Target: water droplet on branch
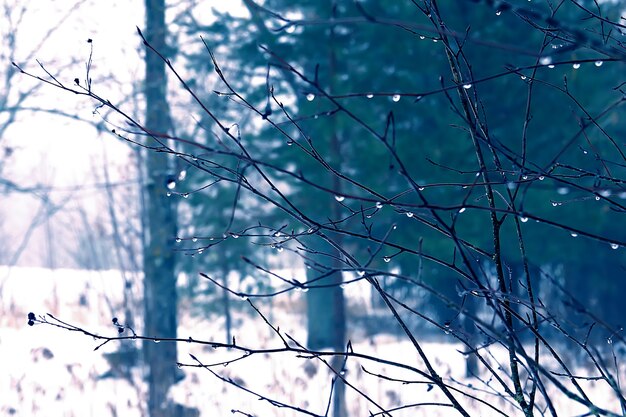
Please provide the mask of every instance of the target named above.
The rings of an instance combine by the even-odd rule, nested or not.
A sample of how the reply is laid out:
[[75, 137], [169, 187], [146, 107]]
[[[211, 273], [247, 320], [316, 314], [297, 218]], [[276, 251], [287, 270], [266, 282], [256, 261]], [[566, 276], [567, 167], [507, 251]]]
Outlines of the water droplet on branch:
[[307, 101], [309, 101], [309, 102], [314, 100], [315, 99], [315, 95], [312, 93], [308, 93], [306, 96]]
[[539, 62], [540, 64], [545, 66], [551, 64], [552, 60], [553, 59], [549, 56], [544, 56], [539, 59]]
[[392, 100], [395, 102], [399, 102], [401, 98], [402, 97], [398, 94], [394, 94], [392, 97]]
[[341, 202], [343, 202], [345, 199], [345, 197], [341, 195], [337, 195], [334, 197], [336, 201]]

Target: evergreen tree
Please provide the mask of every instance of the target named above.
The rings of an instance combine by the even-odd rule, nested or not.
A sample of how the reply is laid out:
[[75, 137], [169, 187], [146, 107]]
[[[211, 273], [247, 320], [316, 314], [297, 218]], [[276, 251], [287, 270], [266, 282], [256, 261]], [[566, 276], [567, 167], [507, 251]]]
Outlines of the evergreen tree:
[[[230, 73], [233, 87], [246, 94], [246, 99], [259, 108], [272, 107], [271, 120], [285, 121], [268, 92], [271, 87], [279, 101], [296, 99], [288, 111], [294, 111], [298, 126], [281, 125], [296, 141], [282, 137], [271, 127], [259, 130], [258, 124], [250, 122], [246, 135], [256, 137], [249, 145], [265, 144], [266, 157], [283, 169], [291, 169], [324, 189], [315, 191], [290, 179], [290, 196], [310, 222], [307, 226], [324, 224], [363, 209], [373, 236], [383, 237], [392, 224], [398, 225], [389, 240], [452, 261], [455, 244], [437, 228], [414, 194], [400, 194], [410, 188], [406, 176], [418, 179], [431, 206], [452, 208], [441, 214], [467, 243], [488, 250], [492, 237], [481, 232], [489, 225], [489, 213], [465, 217], [460, 209], [477, 210], [484, 206], [470, 143], [461, 126], [464, 122], [449, 100], [450, 92], [428, 94], [453, 85], [438, 35], [430, 29], [428, 18], [410, 2], [360, 1], [361, 10], [352, 3], [305, 1], [295, 4], [276, 0], [260, 6], [248, 0], [249, 19], [222, 15], [213, 26], [202, 28], [215, 37], [210, 45], [222, 53], [223, 62], [236, 69]], [[511, 190], [516, 211], [567, 224], [589, 224], [588, 231], [602, 234], [602, 222], [611, 222], [610, 215], [593, 209], [594, 222], [588, 222], [588, 201], [552, 206], [564, 200], [559, 193], [574, 191], [576, 184], [565, 185], [552, 160], [557, 154], [560, 163], [597, 169], [597, 163], [584, 155], [576, 141], [559, 155], [567, 141], [581, 134], [576, 118], [585, 109], [595, 115], [603, 110], [616, 66], [608, 62], [600, 68], [589, 62], [576, 69], [571, 63], [550, 68], [542, 63], [574, 61], [591, 57], [591, 53], [568, 49], [564, 33], [547, 39], [511, 14], [497, 12], [486, 4], [446, 2], [442, 6], [451, 30], [461, 33], [470, 26], [470, 39], [462, 45], [468, 62], [477, 63], [467, 70], [468, 91], [479, 94], [482, 114], [489, 124], [490, 134], [505, 157], [502, 162], [511, 173], [496, 188], [503, 197]], [[373, 259], [372, 267], [399, 267], [403, 274], [417, 276], [440, 292], [455, 298], [461, 279], [435, 263], [416, 264], [414, 257], [390, 250]], [[544, 246], [545, 233], [555, 233], [550, 225], [525, 223], [528, 259], [537, 267], [562, 262], [575, 271], [583, 258], [556, 245]], [[331, 262], [337, 255], [324, 239], [311, 236], [308, 242], [309, 282], [343, 265]], [[336, 100], [356, 117], [383, 132], [393, 111], [386, 144], [376, 139], [324, 94], [342, 95], [356, 92], [358, 96]], [[515, 238], [504, 244], [507, 266], [517, 272], [522, 263]], [[554, 16], [567, 27], [582, 17], [579, 8], [564, 6]], [[326, 339], [312, 344], [339, 344], [340, 336], [332, 343], [331, 320], [309, 321], [328, 329], [309, 332]], [[342, 242], [366, 261], [369, 249], [360, 238], [341, 236]], [[389, 158], [388, 143], [405, 164], [408, 175], [399, 174], [397, 165]], [[586, 99], [581, 108], [561, 90], [566, 75], [570, 91]], [[400, 280], [388, 280], [389, 289], [401, 292], [416, 288]], [[529, 78], [533, 77], [532, 112], [525, 114]], [[311, 313], [321, 310], [313, 299], [325, 290], [308, 291]], [[370, 17], [386, 24], [354, 24], [349, 20]], [[341, 224], [356, 230], [361, 226], [357, 215]], [[352, 181], [346, 181], [325, 167], [325, 163], [338, 173], [349, 173]], [[298, 78], [286, 65], [299, 69], [310, 82]], [[513, 216], [509, 216], [502, 227], [514, 232]], [[481, 79], [507, 71], [511, 73], [482, 83]], [[593, 186], [592, 179], [580, 178], [581, 187]], [[269, 63], [269, 83], [261, 82]], [[498, 207], [506, 211], [512, 208], [498, 199]], [[445, 302], [437, 308], [445, 316]], [[572, 110], [554, 113], [554, 107]], [[321, 156], [310, 158], [312, 148]], [[595, 128], [588, 136], [602, 135]], [[593, 78], [579, 74], [594, 71]], [[346, 198], [338, 203], [333, 195]], [[331, 232], [325, 238], [338, 239]], [[562, 244], [576, 245], [571, 239]], [[334, 298], [328, 293], [321, 300]]]

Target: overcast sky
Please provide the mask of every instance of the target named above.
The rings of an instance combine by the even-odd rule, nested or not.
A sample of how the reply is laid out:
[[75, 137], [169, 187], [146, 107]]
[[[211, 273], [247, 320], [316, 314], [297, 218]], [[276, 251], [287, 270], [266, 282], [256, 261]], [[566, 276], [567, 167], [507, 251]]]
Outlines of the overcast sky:
[[[69, 210], [56, 215], [53, 226], [58, 255], [72, 245], [73, 236], [65, 229], [75, 223], [73, 211], [82, 206], [92, 213], [97, 213], [102, 197], [101, 192], [92, 190], [89, 186], [101, 181], [105, 153], [113, 181], [135, 181], [135, 175], [128, 165], [129, 147], [107, 132], [98, 132], [94, 125], [103, 121], [101, 115], [92, 113], [96, 107], [93, 102], [49, 86], [40, 86], [39, 92], [24, 103], [28, 108], [51, 109], [81, 118], [84, 122], [43, 112], [22, 112], [15, 123], [8, 129], [0, 144], [13, 150], [12, 158], [7, 162], [3, 176], [22, 187], [51, 186], [53, 190], [50, 195], [53, 204], [65, 203], [64, 207]], [[86, 77], [85, 66], [93, 46], [91, 76], [94, 80], [93, 91], [115, 103], [120, 103], [133, 114], [134, 104], [123, 101], [141, 84], [143, 73], [141, 50], [136, 28], [144, 26], [143, 2], [115, 0], [104, 1], [86, 0], [77, 3], [70, 1], [57, 2], [45, 1], [30, 2], [22, 20], [15, 31], [16, 47], [13, 59], [29, 72], [45, 76], [37, 61], [62, 82], [71, 86], [75, 77], [83, 81]], [[0, 207], [2, 219], [0, 238], [10, 245], [12, 253], [19, 248], [41, 205], [41, 200], [30, 194], [12, 193]], [[37, 227], [22, 252], [18, 264], [44, 266], [45, 241], [42, 227]], [[201, 15], [210, 17], [212, 7], [233, 9], [235, 13], [241, 13], [241, 6], [235, 7], [240, 2], [202, 1]], [[12, 85], [13, 95], [36, 85], [36, 81], [19, 74]], [[14, 19], [21, 2], [13, 0], [0, 0], [3, 4], [8, 4]], [[67, 189], [74, 186], [88, 187], [83, 192], [72, 192]], [[9, 17], [2, 16], [4, 26], [9, 27]], [[117, 121], [111, 116], [108, 121]]]

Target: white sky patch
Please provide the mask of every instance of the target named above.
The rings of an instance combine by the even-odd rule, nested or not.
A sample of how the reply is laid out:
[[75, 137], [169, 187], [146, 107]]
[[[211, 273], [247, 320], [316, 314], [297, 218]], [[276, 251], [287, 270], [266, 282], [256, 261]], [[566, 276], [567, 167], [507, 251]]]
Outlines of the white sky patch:
[[[143, 48], [136, 30], [145, 26], [143, 2], [85, 0], [74, 10], [75, 2], [37, 2], [36, 6], [29, 7], [16, 32], [16, 50], [13, 59], [29, 72], [48, 78], [35, 60], [40, 61], [51, 74], [69, 87], [74, 87], [74, 79], [78, 78], [82, 86], [86, 85], [86, 66], [92, 45], [93, 52], [90, 76], [93, 80], [93, 92], [109, 100], [140, 121], [144, 119], [142, 102], [130, 100], [131, 95], [141, 88], [143, 76]], [[24, 103], [25, 107], [60, 112], [81, 118], [83, 122], [55, 114], [39, 111], [18, 113], [18, 119], [6, 132], [1, 144], [13, 149], [13, 156], [5, 168], [4, 176], [22, 187], [52, 186], [58, 189], [49, 196], [55, 204], [70, 197], [80, 205], [97, 206], [92, 195], [77, 192], [72, 195], [59, 189], [69, 186], [83, 186], [98, 182], [102, 176], [103, 152], [107, 153], [112, 181], [133, 180], [127, 177], [129, 146], [107, 132], [126, 121], [102, 109], [95, 115], [96, 102], [50, 86], [39, 85], [40, 91]], [[39, 203], [29, 195], [20, 195], [13, 193], [3, 206], [2, 210], [7, 240], [17, 243], [24, 234], [35, 216]], [[247, 16], [247, 11], [240, 2], [205, 1], [198, 4], [196, 13], [211, 20], [212, 10], [227, 11], [238, 16]], [[41, 264], [43, 245], [41, 231], [38, 227], [31, 239], [28, 250], [20, 257], [20, 264]], [[38, 82], [19, 74], [15, 79], [17, 92], [36, 86]], [[170, 8], [167, 13], [170, 19], [176, 14], [176, 10]], [[93, 127], [99, 123], [105, 132], [100, 133]], [[57, 236], [61, 240], [67, 240], [68, 236]], [[103, 124], [103, 116], [109, 123]]]

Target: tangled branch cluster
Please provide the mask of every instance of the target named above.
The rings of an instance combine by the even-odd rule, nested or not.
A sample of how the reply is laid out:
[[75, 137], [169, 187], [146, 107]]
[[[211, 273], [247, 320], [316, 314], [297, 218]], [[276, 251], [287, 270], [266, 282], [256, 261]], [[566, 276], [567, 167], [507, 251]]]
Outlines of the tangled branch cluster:
[[[295, 353], [301, 358], [319, 360], [333, 373], [333, 378], [366, 399], [374, 410], [370, 415], [392, 415], [395, 411], [431, 405], [450, 407], [463, 416], [477, 415], [467, 404], [493, 414], [508, 415], [476, 392], [477, 388], [442, 377], [411, 323], [420, 320], [444, 332], [464, 347], [464, 353], [476, 360], [476, 376], [485, 394], [502, 399], [523, 416], [560, 414], [552, 399], [555, 391], [587, 410], [583, 415], [621, 416], [626, 410], [626, 402], [620, 384], [620, 365], [614, 349], [599, 348], [591, 336], [592, 330], [609, 335], [610, 346], [625, 343], [622, 334], [569, 292], [565, 284], [529, 258], [524, 224], [544, 225], [550, 233], [589, 239], [616, 250], [626, 246], [626, 235], [601, 233], [594, 229], [551, 216], [525, 205], [526, 198], [546, 184], [577, 191], [577, 200], [550, 200], [553, 207], [597, 200], [607, 212], [623, 214], [626, 207], [621, 200], [626, 180], [620, 174], [625, 166], [624, 144], [603, 127], [603, 119], [616, 113], [626, 99], [622, 83], [614, 89], [623, 95], [593, 114], [570, 87], [566, 76], [559, 85], [540, 75], [556, 67], [622, 65], [626, 54], [620, 37], [625, 27], [572, 0], [579, 9], [601, 27], [601, 32], [582, 31], [557, 19], [558, 6], [543, 12], [506, 2], [482, 1], [499, 15], [506, 12], [530, 25], [544, 37], [541, 50], [528, 53], [537, 61], [532, 65], [512, 66], [488, 76], [474, 77], [474, 63], [465, 51], [467, 43], [486, 43], [477, 36], [451, 30], [436, 1], [414, 2], [416, 9], [428, 18], [429, 26], [375, 16], [356, 1], [361, 16], [349, 19], [295, 20], [275, 14], [279, 32], [309, 25], [389, 25], [438, 42], [446, 58], [448, 74], [439, 77], [440, 87], [426, 91], [376, 91], [336, 92], [315, 73], [309, 74], [266, 45], [261, 48], [269, 59], [264, 106], [234, 85], [205, 41], [207, 53], [224, 90], [213, 93], [249, 114], [299, 155], [335, 181], [331, 187], [301, 169], [278, 162], [246, 138], [239, 125], [232, 125], [214, 111], [168, 58], [152, 47], [139, 31], [145, 45], [162, 58], [174, 79], [213, 125], [205, 128], [217, 139], [215, 145], [148, 129], [121, 108], [94, 91], [88, 70], [86, 81], [68, 85], [46, 71], [42, 77], [15, 65], [22, 73], [64, 91], [86, 97], [122, 116], [131, 128], [115, 128], [111, 131], [119, 138], [147, 150], [171, 155], [204, 175], [207, 185], [179, 195], [186, 198], [219, 183], [231, 183], [237, 190], [228, 227], [221, 235], [178, 237], [175, 242], [188, 245], [182, 252], [195, 255], [208, 251], [232, 238], [290, 253], [318, 274], [305, 282], [279, 276], [270, 266], [248, 258], [241, 259], [259, 272], [280, 279], [285, 286], [266, 293], [236, 289], [206, 273], [201, 274], [208, 282], [248, 302], [282, 344], [271, 348], [240, 345], [193, 338], [161, 339], [162, 342], [199, 344], [238, 352], [242, 355], [225, 362], [207, 364], [198, 356], [178, 366], [204, 368], [217, 378], [278, 407], [313, 416], [321, 414], [256, 392], [219, 372], [218, 366], [261, 354]], [[308, 290], [348, 284], [364, 280], [373, 289], [413, 347], [422, 365], [416, 368], [405, 357], [391, 360], [358, 352], [349, 341], [341, 351], [311, 350], [276, 326], [256, 307], [255, 300], [295, 290]], [[458, 182], [429, 183], [417, 178], [398, 144], [396, 115], [390, 110], [381, 126], [366, 119], [352, 109], [350, 101], [387, 97], [394, 103], [410, 97], [416, 106], [431, 96], [444, 97], [471, 146], [474, 169], [466, 170], [429, 159], [431, 166], [458, 175]], [[321, 119], [328, 120], [340, 115], [368, 140], [383, 148], [394, 184], [404, 184], [402, 190], [380, 190], [354, 176], [307, 132], [307, 125]], [[373, 376], [401, 384], [426, 383], [446, 399], [440, 402], [407, 404], [390, 410], [357, 386], [343, 370], [348, 361], [379, 363], [414, 373], [416, 379], [400, 379], [372, 372]], [[554, 152], [538, 160], [532, 160], [530, 126], [533, 115], [533, 94], [538, 84], [569, 99], [579, 129]], [[515, 149], [491, 130], [481, 93], [495, 80], [513, 79], [525, 81], [528, 106], [522, 110], [523, 126]], [[456, 276], [457, 298], [442, 292], [425, 279], [386, 266], [395, 258], [406, 257], [416, 264], [433, 263]], [[438, 300], [454, 313], [453, 320], [441, 320], [388, 290], [384, 280], [391, 277]], [[270, 67], [294, 80], [309, 100], [322, 102], [320, 111], [302, 115], [283, 103], [285, 95], [270, 81]], [[30, 312], [27, 324], [48, 324], [102, 340], [98, 347], [113, 341], [149, 339], [113, 319], [119, 335], [109, 337], [95, 334], [49, 315], [37, 317]], [[280, 213], [280, 222], [252, 220], [241, 227], [233, 220], [245, 194]], [[422, 235], [410, 241], [397, 239], [398, 227], [409, 222], [434, 232], [447, 241], [447, 252], [426, 249]], [[314, 215], [290, 192], [293, 188], [326, 194], [334, 207], [323, 220]], [[459, 233], [464, 215], [485, 221], [488, 246]], [[585, 141], [596, 157], [593, 169], [564, 162], [562, 157]], [[598, 405], [581, 381], [603, 382], [621, 411]], [[545, 303], [535, 286], [539, 275], [556, 295], [569, 310]], [[584, 318], [590, 324], [584, 337], [569, 331], [568, 314]], [[591, 364], [590, 375], [578, 375], [573, 367], [572, 347]], [[513, 276], [508, 267], [509, 242], [515, 242], [516, 257], [522, 261], [521, 276]], [[493, 365], [491, 346], [501, 346], [507, 351], [507, 365]], [[443, 204], [433, 195], [453, 189], [458, 198], [453, 204]], [[323, 279], [339, 271], [347, 278], [340, 284], [327, 284]], [[596, 130], [602, 134], [601, 151], [587, 137]], [[575, 60], [568, 54], [583, 49], [595, 55]], [[312, 237], [324, 242], [326, 250], [310, 244]], [[500, 49], [518, 52], [514, 45], [498, 44]], [[388, 223], [382, 212], [394, 214], [398, 220]], [[556, 53], [547, 53], [554, 43], [561, 44]], [[332, 358], [339, 358], [343, 366], [331, 365]], [[456, 326], [460, 318], [470, 325]]]

